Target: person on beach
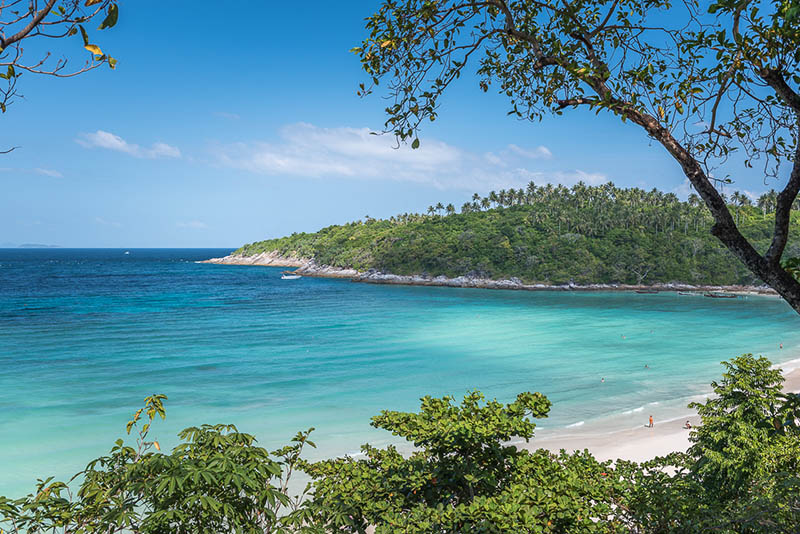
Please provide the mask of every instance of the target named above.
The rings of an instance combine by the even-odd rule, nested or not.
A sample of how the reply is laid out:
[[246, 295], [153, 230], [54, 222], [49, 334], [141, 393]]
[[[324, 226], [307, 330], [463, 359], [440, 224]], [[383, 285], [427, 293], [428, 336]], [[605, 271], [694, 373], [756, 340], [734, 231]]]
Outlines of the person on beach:
[[650, 415], [649, 418], [649, 423], [648, 427], [651, 428], [653, 428], [654, 424], [654, 420], [652, 415]]
[[689, 420], [687, 420], [684, 426], [684, 429], [691, 429], [692, 427], [692, 426]]

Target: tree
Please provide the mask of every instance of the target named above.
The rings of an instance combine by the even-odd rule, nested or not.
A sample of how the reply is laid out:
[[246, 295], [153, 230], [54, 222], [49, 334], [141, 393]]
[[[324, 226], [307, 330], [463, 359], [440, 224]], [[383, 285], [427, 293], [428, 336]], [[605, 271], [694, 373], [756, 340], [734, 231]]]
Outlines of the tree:
[[457, 406], [450, 397], [422, 399], [420, 411], [415, 413], [385, 411], [373, 418], [372, 425], [389, 431], [414, 445], [416, 451], [406, 458], [393, 445], [382, 450], [365, 444], [362, 448], [364, 459], [341, 458], [310, 464], [304, 468], [313, 478], [313, 496], [307, 504], [310, 520], [324, 532], [364, 533], [371, 524], [382, 534], [395, 533], [400, 534], [512, 532], [519, 533], [601, 533], [622, 532], [622, 524], [613, 512], [619, 496], [625, 493], [624, 485], [614, 475], [609, 462], [600, 463], [587, 452], [553, 454], [542, 449], [532, 452], [506, 443], [515, 436], [527, 440], [533, 437], [535, 425], [528, 417], [541, 418], [549, 412], [550, 402], [540, 393], [521, 393], [515, 401], [505, 405], [494, 400], [485, 402], [482, 394], [473, 391]]
[[[541, 393], [521, 393], [509, 404], [486, 400], [479, 391], [468, 393], [459, 405], [450, 397], [423, 397], [419, 412], [382, 411], [371, 424], [406, 440], [415, 448], [410, 455], [402, 455], [394, 445], [381, 449], [364, 444], [360, 458], [346, 457], [311, 463], [301, 458], [312, 429], [297, 434], [290, 445], [270, 453], [257, 445], [255, 438], [231, 425], [202, 425], [180, 431], [181, 443], [167, 454], [150, 434], [153, 422], [166, 416], [163, 394], [150, 396], [127, 424], [128, 435], [134, 430], [135, 445], [117, 439], [109, 454], [93, 460], [70, 481], [80, 486], [74, 495], [66, 483], [40, 479], [34, 493], [19, 499], [0, 498], [0, 531], [13, 533], [206, 534], [225, 532], [248, 534], [366, 534], [476, 534], [480, 533], [605, 534], [701, 533], [796, 534], [800, 516], [800, 396], [781, 392], [782, 375], [767, 360], [746, 355], [728, 361], [721, 381], [712, 383], [716, 396], [696, 405], [703, 424], [692, 432], [690, 450], [640, 464], [626, 461], [599, 462], [587, 451], [554, 454], [509, 443], [516, 437], [528, 442], [535, 435], [534, 419], [547, 417], [551, 402]], [[298, 468], [313, 478], [302, 494], [289, 497], [289, 481]]]
[[[418, 134], [423, 121], [437, 119], [440, 97], [474, 60], [479, 62], [480, 87], [486, 92], [493, 83], [510, 101], [512, 114], [528, 120], [540, 120], [545, 113], [563, 114], [565, 110], [583, 107], [610, 113], [641, 128], [644, 134], [661, 145], [678, 164], [713, 216], [712, 232], [749, 270], [773, 288], [800, 314], [800, 285], [780, 264], [788, 239], [791, 205], [800, 190], [800, 94], [796, 88], [800, 81], [800, 7], [795, 2], [757, 3], [748, 0], [715, 2], [706, 9], [691, 1], [674, 7], [670, 2], [631, 0], [569, 2], [512, 0], [463, 1], [387, 0], [367, 21], [368, 38], [355, 50], [372, 85], [361, 85], [361, 94], [369, 94], [381, 79], [388, 79], [389, 104], [386, 128], [402, 140], [414, 139], [412, 146], [419, 146]], [[744, 153], [748, 168], [761, 159], [766, 177], [775, 177], [781, 169], [789, 169], [789, 179], [777, 198], [771, 242], [763, 255], [742, 235], [716, 185], [730, 182], [730, 178], [714, 179], [711, 171], [723, 165], [735, 150]]]
[[[0, 112], [4, 112], [18, 94], [17, 85], [19, 78], [25, 73], [63, 78], [77, 76], [106, 64], [113, 69], [117, 61], [91, 41], [85, 25], [94, 20], [102, 18], [98, 30], [112, 28], [117, 22], [119, 13], [118, 2], [114, 0], [64, 0], [57, 6], [57, 0], [11, 0], [0, 3], [0, 77], [5, 85], [0, 87]], [[51, 39], [64, 39], [75, 35], [88, 55], [74, 69], [67, 56], [43, 49], [42, 53], [24, 44]]]
[[629, 480], [632, 492], [628, 507], [633, 513], [632, 523], [640, 526], [643, 532], [724, 533], [795, 533], [800, 522], [800, 478], [797, 474], [800, 464], [800, 396], [781, 392], [783, 377], [766, 358], [746, 354], [723, 363], [726, 369], [720, 381], [711, 383], [715, 394], [703, 403], [693, 403], [688, 406], [696, 409], [703, 422], [690, 433], [691, 446], [686, 454], [675, 454], [640, 465], [630, 464], [618, 465], [618, 473]]
[[257, 445], [254, 436], [239, 432], [234, 425], [206, 425], [184, 429], [179, 435], [183, 441], [169, 454], [161, 453], [159, 442], [148, 437], [154, 419], [165, 417], [164, 395], [154, 395], [145, 399], [145, 407], [137, 411], [127, 426], [127, 432], [136, 429], [136, 446], [126, 445], [122, 439], [118, 439], [108, 455], [91, 461], [85, 470], [75, 475], [70, 483], [82, 477], [76, 496], [72, 494], [67, 484], [49, 479], [39, 481], [35, 493], [16, 500], [0, 497], [0, 531], [15, 533], [82, 532], [161, 534], [215, 534], [222, 532], [273, 534], [286, 532], [305, 518], [299, 511], [301, 496], [290, 498], [288, 487], [290, 477], [299, 464], [304, 445], [315, 446], [307, 437], [313, 429], [297, 434], [291, 444], [271, 454]]

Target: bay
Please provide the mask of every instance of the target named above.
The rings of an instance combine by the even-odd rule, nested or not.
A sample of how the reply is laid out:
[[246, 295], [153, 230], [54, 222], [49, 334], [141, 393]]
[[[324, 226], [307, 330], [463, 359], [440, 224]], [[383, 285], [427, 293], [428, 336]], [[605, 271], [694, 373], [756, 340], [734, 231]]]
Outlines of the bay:
[[279, 268], [209, 265], [197, 261], [230, 253], [230, 249], [130, 249], [13, 249], [0, 249], [0, 495], [18, 496], [33, 490], [36, 477], [67, 477], [110, 448], [146, 394], [168, 394], [166, 421], [155, 424], [152, 434], [166, 447], [176, 444], [179, 429], [202, 423], [233, 423], [271, 449], [286, 443], [299, 430], [315, 426], [313, 459], [356, 452], [363, 442], [381, 445], [392, 442], [392, 436], [369, 427], [369, 418], [383, 409], [414, 410], [423, 394], [460, 396], [474, 388], [506, 402], [522, 391], [542, 391], [554, 402], [550, 417], [539, 423], [543, 433], [605, 421], [608, 428], [625, 427], [653, 412], [658, 420], [683, 416], [687, 401], [704, 396], [723, 370], [719, 362], [746, 352], [764, 355], [777, 362], [795, 365], [800, 345], [800, 317], [776, 297], [719, 300], [665, 293], [646, 295], [624, 292], [536, 292], [369, 285], [342, 280], [314, 278], [281, 281]]

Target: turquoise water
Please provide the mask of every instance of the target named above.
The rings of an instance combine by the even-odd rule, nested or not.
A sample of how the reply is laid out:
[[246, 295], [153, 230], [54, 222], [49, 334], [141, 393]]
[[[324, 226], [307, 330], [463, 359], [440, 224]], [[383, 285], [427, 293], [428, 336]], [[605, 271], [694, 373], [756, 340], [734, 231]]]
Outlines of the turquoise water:
[[89, 250], [6, 250], [0, 250], [0, 494], [17, 496], [32, 489], [36, 477], [70, 475], [110, 448], [145, 395], [156, 392], [168, 394], [167, 420], [154, 426], [154, 435], [165, 445], [175, 444], [178, 429], [204, 422], [232, 422], [270, 448], [286, 443], [298, 430], [316, 426], [317, 457], [356, 452], [362, 442], [383, 444], [392, 437], [369, 427], [369, 417], [384, 409], [414, 410], [423, 394], [459, 396], [473, 387], [505, 401], [526, 390], [545, 392], [554, 403], [551, 417], [540, 424], [546, 432], [604, 418], [623, 426], [654, 412], [657, 420], [680, 415], [689, 398], [708, 392], [708, 383], [721, 373], [720, 361], [745, 352], [761, 353], [779, 362], [800, 357], [800, 318], [777, 298], [757, 297], [727, 301], [670, 294], [530, 292], [368, 285], [328, 279], [279, 280], [280, 269], [199, 264], [194, 261], [226, 254], [227, 250]]

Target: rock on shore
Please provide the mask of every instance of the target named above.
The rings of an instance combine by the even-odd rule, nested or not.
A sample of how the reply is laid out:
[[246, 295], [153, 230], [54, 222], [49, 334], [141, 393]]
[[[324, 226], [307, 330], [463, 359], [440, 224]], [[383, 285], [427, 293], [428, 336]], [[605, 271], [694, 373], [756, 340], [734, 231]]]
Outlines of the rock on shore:
[[317, 264], [315, 260], [294, 256], [282, 256], [276, 251], [249, 256], [239, 255], [231, 255], [221, 258], [214, 258], [200, 262], [227, 265], [244, 265], [286, 267], [294, 268], [298, 274], [315, 277], [346, 278], [356, 282], [384, 284], [435, 286], [466, 288], [535, 290], [563, 290], [608, 291], [652, 289], [664, 291], [721, 291], [741, 293], [776, 294], [772, 289], [765, 286], [698, 286], [676, 282], [648, 285], [606, 284], [590, 284], [586, 285], [568, 284], [559, 285], [545, 284], [526, 284], [516, 277], [498, 280], [470, 275], [449, 278], [441, 275], [433, 277], [425, 274], [411, 275], [399, 275], [381, 272], [373, 269], [363, 272], [350, 268], [340, 268]]
[[229, 265], [248, 265], [282, 267], [294, 267], [296, 271], [300, 275], [341, 278], [356, 278], [360, 273], [354, 269], [343, 269], [317, 264], [314, 260], [295, 256], [283, 256], [275, 251], [249, 256], [237, 255], [233, 254], [222, 258], [213, 258], [200, 263], [207, 263]]

